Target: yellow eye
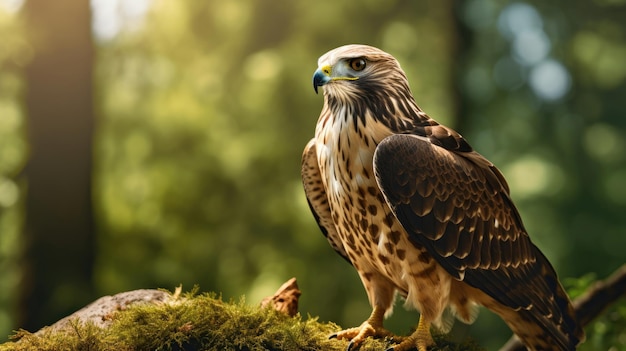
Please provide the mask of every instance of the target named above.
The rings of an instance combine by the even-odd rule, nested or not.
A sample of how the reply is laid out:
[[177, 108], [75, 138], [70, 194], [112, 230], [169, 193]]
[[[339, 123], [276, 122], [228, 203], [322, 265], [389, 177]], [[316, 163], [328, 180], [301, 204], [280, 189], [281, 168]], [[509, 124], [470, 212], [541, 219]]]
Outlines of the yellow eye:
[[365, 59], [361, 58], [357, 58], [349, 61], [350, 67], [355, 71], [361, 71], [366, 67], [366, 63]]

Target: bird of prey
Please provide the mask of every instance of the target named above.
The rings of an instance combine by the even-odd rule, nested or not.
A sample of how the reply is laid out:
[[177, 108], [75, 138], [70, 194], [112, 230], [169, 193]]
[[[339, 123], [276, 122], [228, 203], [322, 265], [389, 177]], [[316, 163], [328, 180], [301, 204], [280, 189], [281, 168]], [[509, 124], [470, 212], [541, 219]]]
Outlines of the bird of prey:
[[444, 316], [452, 315], [469, 324], [475, 319], [478, 304], [497, 313], [530, 350], [574, 350], [585, 335], [576, 320], [572, 305], [549, 261], [531, 241], [509, 194], [509, 188], [502, 174], [491, 162], [475, 151], [460, 134], [432, 119], [417, 106], [405, 75], [396, 58], [381, 50], [367, 45], [346, 45], [330, 51], [320, 57], [313, 79], [315, 91], [323, 87], [324, 103], [313, 138], [303, 151], [302, 176], [305, 193], [314, 216], [333, 249], [355, 267], [363, 284], [373, 310], [369, 318], [360, 326], [339, 332], [333, 337], [350, 340], [348, 349], [355, 349], [368, 337], [393, 336], [383, 326], [383, 318], [392, 312], [394, 297], [398, 293], [406, 300], [405, 307], [418, 309], [420, 314], [417, 330], [390, 349], [404, 351], [417, 347], [419, 351], [426, 351], [433, 341], [430, 331], [431, 324], [444, 330], [453, 322]]

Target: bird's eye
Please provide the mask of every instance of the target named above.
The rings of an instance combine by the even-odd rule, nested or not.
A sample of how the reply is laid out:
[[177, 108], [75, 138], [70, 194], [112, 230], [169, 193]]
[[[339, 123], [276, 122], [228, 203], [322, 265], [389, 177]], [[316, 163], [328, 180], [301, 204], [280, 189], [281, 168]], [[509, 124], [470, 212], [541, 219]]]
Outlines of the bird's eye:
[[366, 67], [366, 63], [365, 59], [361, 58], [357, 58], [349, 61], [350, 67], [355, 71], [361, 71]]

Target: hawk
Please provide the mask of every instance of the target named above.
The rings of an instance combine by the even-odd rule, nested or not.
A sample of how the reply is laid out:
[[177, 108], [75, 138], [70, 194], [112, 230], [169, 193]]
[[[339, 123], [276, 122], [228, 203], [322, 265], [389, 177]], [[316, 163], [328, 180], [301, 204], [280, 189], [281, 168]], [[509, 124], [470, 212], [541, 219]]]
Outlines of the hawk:
[[357, 348], [367, 337], [394, 336], [383, 327], [383, 319], [392, 312], [396, 293], [405, 298], [405, 307], [417, 309], [420, 313], [417, 329], [391, 349], [403, 351], [417, 347], [419, 351], [425, 351], [433, 342], [430, 332], [431, 324], [446, 331], [453, 321], [442, 316], [452, 315], [469, 324], [476, 318], [477, 305], [482, 305], [498, 314], [530, 350], [574, 350], [585, 335], [576, 320], [571, 303], [549, 261], [531, 241], [509, 194], [509, 188], [502, 174], [491, 162], [475, 151], [461, 135], [431, 118], [419, 108], [414, 99], [405, 74], [394, 57], [374, 47], [362, 45], [347, 45], [332, 50], [320, 57], [313, 79], [315, 91], [323, 87], [324, 103], [313, 138], [303, 151], [302, 176], [305, 193], [314, 216], [333, 249], [354, 266], [363, 284], [373, 310], [370, 316], [361, 326], [341, 331], [333, 337], [350, 340], [348, 350]]

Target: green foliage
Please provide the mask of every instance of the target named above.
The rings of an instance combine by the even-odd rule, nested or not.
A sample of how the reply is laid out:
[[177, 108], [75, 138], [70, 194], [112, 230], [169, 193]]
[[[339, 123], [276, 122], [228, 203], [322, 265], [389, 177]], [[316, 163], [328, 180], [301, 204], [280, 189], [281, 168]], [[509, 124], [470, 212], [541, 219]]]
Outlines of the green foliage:
[[[336, 46], [357, 41], [392, 48], [411, 77], [412, 87], [441, 119], [452, 118], [451, 105], [437, 102], [451, 100], [447, 89], [430, 89], [448, 84], [450, 52], [450, 17], [443, 7], [416, 3], [375, 1], [363, 6], [347, 6], [328, 0], [309, 5], [305, 2], [265, 3], [248, 0], [229, 3], [210, 1], [156, 1], [141, 27], [125, 32], [100, 47], [97, 74], [102, 112], [96, 148], [95, 193], [98, 209], [100, 255], [96, 277], [99, 288], [105, 294], [145, 287], [200, 284], [206, 290], [222, 291], [226, 297], [245, 293], [253, 302], [261, 299], [292, 275], [297, 277], [305, 294], [300, 302], [303, 311], [348, 325], [359, 325], [371, 310], [356, 272], [335, 254], [317, 228], [303, 194], [300, 176], [301, 151], [313, 134], [322, 103], [321, 96], [314, 94], [310, 80], [320, 54]], [[418, 322], [416, 312], [396, 324], [405, 330]], [[419, 31], [432, 33], [418, 41]], [[351, 18], [350, 26], [343, 26], [346, 18]]]
[[[595, 272], [598, 277], [606, 277], [625, 261], [626, 229], [623, 212], [626, 201], [626, 187], [623, 182], [626, 173], [626, 121], [623, 117], [626, 110], [626, 80], [623, 73], [624, 65], [614, 64], [625, 60], [624, 23], [614, 11], [623, 12], [624, 2], [598, 2], [574, 5], [566, 1], [535, 1], [513, 2], [481, 0], [464, 1], [458, 9], [468, 46], [459, 73], [462, 106], [468, 107], [462, 112], [457, 128], [476, 149], [501, 169], [511, 188], [511, 194], [532, 240], [550, 259], [561, 279]], [[540, 71], [544, 64], [559, 66], [564, 79], [563, 94], [556, 98], [545, 94], [542, 88], [557, 86], [551, 78], [536, 85], [547, 73]], [[480, 340], [488, 340], [487, 349], [497, 349], [504, 342], [494, 337], [495, 322], [486, 321], [482, 314], [476, 323], [489, 322], [473, 334]], [[618, 342], [611, 339], [606, 345]], [[580, 22], [573, 18], [586, 18]]]
[[626, 301], [622, 300], [614, 305], [609, 307], [608, 310], [595, 320], [586, 328], [587, 340], [580, 348], [581, 351], [604, 350], [626, 350]]
[[[154, 0], [146, 17], [126, 24], [117, 36], [97, 43], [97, 130], [94, 157], [94, 192], [98, 230], [98, 259], [94, 280], [100, 295], [146, 287], [200, 284], [205, 290], [222, 291], [226, 297], [246, 294], [250, 301], [259, 301], [289, 277], [297, 276], [302, 290], [301, 311], [348, 326], [359, 325], [371, 311], [356, 272], [333, 252], [316, 226], [305, 201], [299, 178], [300, 152], [313, 133], [322, 102], [313, 92], [310, 80], [320, 54], [344, 43], [366, 43], [381, 47], [397, 57], [407, 73], [418, 104], [434, 118], [455, 128], [504, 172], [531, 237], [555, 265], [562, 278], [595, 272], [602, 278], [625, 260], [626, 228], [623, 211], [626, 201], [625, 104], [626, 100], [623, 1], [602, 0], [573, 4], [567, 0], [514, 2], [532, 6], [538, 16], [518, 42], [508, 29], [503, 14], [511, 3], [499, 0], [439, 1], [366, 0], [357, 3], [329, 0], [261, 1]], [[33, 55], [16, 16], [0, 9], [0, 262], [0, 335], [6, 335], [14, 324], [18, 263], [21, 202], [26, 188], [20, 178], [28, 153], [20, 92], [24, 88], [20, 71]], [[548, 100], [530, 84], [532, 73], [544, 59], [555, 60], [565, 68], [571, 84], [563, 97]], [[488, 349], [497, 349], [510, 334], [499, 318], [483, 311], [471, 331]], [[417, 313], [403, 311], [400, 303], [386, 325], [396, 333], [405, 333], [417, 323]], [[526, 40], [539, 37], [550, 41], [544, 58], [532, 60], [538, 46]], [[590, 327], [591, 340], [610, 335], [608, 324], [601, 333]], [[63, 300], [72, 300], [73, 287], [64, 287]], [[524, 20], [529, 11], [511, 18]]]
[[[626, 349], [626, 299], [622, 299], [610, 307], [602, 314], [591, 322], [586, 328], [586, 341], [579, 347], [579, 351], [609, 350], [622, 350]], [[564, 281], [565, 286], [568, 287], [568, 292], [573, 299], [581, 295], [598, 280], [597, 274], [591, 273], [576, 279], [571, 278]]]
[[[75, 321], [67, 331], [47, 331], [40, 335], [19, 331], [13, 338], [20, 341], [0, 345], [0, 351], [46, 350], [106, 351], [157, 350], [169, 351], [176, 350], [274, 350], [278, 351], [289, 350], [345, 350], [348, 342], [327, 338], [331, 334], [341, 329], [333, 323], [319, 323], [316, 318], [288, 317], [272, 309], [247, 305], [242, 298], [237, 302], [224, 302], [213, 294], [205, 294], [197, 296], [187, 295], [174, 301], [153, 305], [135, 305], [112, 315], [111, 325], [103, 330], [91, 324], [83, 324]], [[481, 349], [472, 342], [456, 345], [438, 336], [436, 340], [439, 347], [432, 350], [461, 351], [470, 350], [477, 351]], [[379, 351], [391, 346], [387, 340], [376, 340], [369, 337], [359, 350], [366, 351]]]

